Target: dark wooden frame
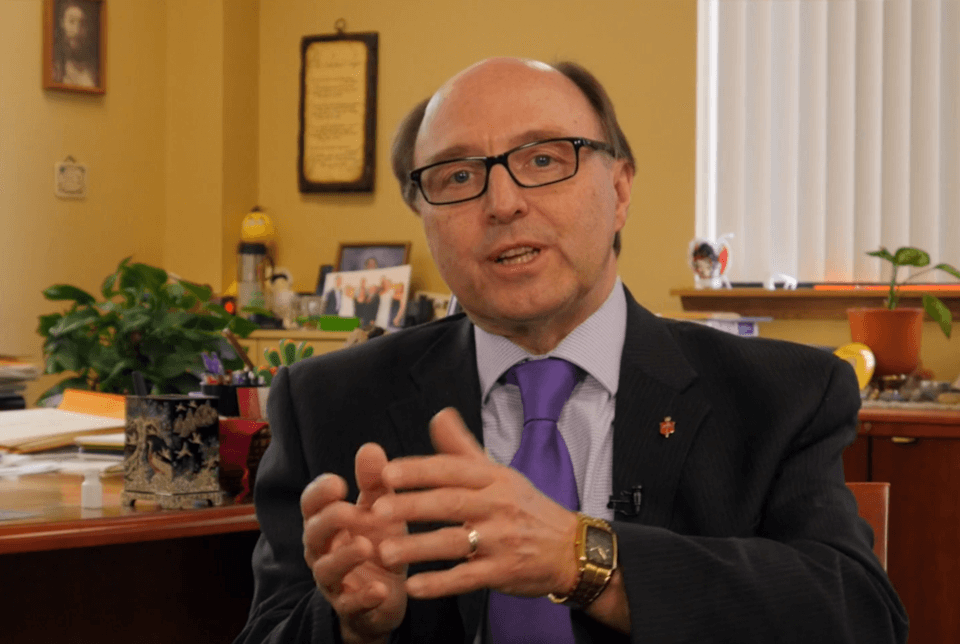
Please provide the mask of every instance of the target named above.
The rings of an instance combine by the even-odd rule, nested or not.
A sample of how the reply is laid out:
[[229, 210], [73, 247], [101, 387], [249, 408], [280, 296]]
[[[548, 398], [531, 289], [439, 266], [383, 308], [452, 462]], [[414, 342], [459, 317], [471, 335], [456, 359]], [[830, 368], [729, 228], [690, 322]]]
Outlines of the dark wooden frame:
[[[404, 254], [403, 260], [400, 265], [409, 263], [411, 242], [352, 242], [350, 243], [340, 243], [338, 249], [336, 262], [334, 266], [333, 272], [344, 272], [345, 270], [342, 264], [344, 252], [345, 249], [358, 248], [366, 248], [387, 247], [393, 249], [404, 248]], [[390, 268], [393, 266], [378, 266], [378, 268]]]
[[[42, 53], [43, 87], [48, 89], [93, 94], [105, 94], [107, 22], [106, 0], [44, 0], [43, 11], [43, 49]], [[63, 7], [68, 1], [74, 2], [90, 11], [95, 9], [96, 15], [92, 21], [93, 29], [90, 35], [96, 39], [97, 47], [96, 54], [97, 86], [89, 87], [64, 83], [55, 79], [56, 68], [55, 59], [59, 40], [58, 31], [59, 27], [58, 20]]]
[[[337, 34], [303, 37], [301, 43], [300, 99], [299, 110], [298, 165], [298, 178], [299, 190], [305, 193], [328, 192], [373, 192], [375, 177], [375, 161], [378, 59], [378, 33], [348, 33], [338, 32]], [[315, 181], [308, 177], [305, 171], [305, 107], [307, 91], [307, 53], [313, 47], [322, 47], [324, 43], [336, 44], [351, 40], [362, 42], [366, 47], [366, 100], [363, 106], [364, 118], [363, 166], [361, 174], [356, 180], [344, 182], [338, 181]]]

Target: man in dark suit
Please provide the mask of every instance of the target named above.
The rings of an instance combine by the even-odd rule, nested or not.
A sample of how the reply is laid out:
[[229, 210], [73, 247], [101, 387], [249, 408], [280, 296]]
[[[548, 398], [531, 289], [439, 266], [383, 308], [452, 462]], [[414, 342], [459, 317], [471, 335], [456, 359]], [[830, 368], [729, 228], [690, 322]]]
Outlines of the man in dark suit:
[[324, 308], [323, 313], [326, 315], [337, 315], [341, 305], [341, 299], [343, 295], [342, 277], [338, 274], [335, 279], [335, 285], [327, 291], [324, 297]]
[[[413, 111], [399, 128], [393, 162], [407, 202], [421, 215], [429, 246], [442, 275], [466, 312], [279, 371], [269, 401], [273, 440], [259, 468], [255, 500], [263, 534], [253, 560], [257, 586], [249, 622], [239, 642], [472, 642], [497, 640], [500, 598], [553, 596], [573, 607], [559, 619], [579, 642], [904, 642], [907, 616], [870, 548], [870, 533], [843, 481], [841, 452], [854, 439], [859, 393], [850, 367], [827, 353], [793, 344], [728, 335], [698, 325], [661, 320], [638, 305], [616, 275], [619, 233], [626, 220], [634, 169], [632, 156], [603, 88], [579, 66], [494, 58], [466, 69]], [[511, 365], [550, 357], [576, 365], [578, 380], [555, 426], [570, 451], [579, 513], [549, 497], [511, 466], [525, 420]], [[529, 619], [532, 632], [555, 626]]]

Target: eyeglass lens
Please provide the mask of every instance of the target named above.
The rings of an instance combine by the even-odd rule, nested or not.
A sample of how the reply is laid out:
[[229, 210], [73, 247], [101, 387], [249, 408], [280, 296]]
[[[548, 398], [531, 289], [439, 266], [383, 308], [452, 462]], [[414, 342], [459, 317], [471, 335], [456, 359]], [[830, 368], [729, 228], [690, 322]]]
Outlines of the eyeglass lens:
[[[515, 181], [523, 187], [535, 187], [564, 180], [574, 176], [577, 170], [577, 148], [572, 142], [564, 140], [545, 142], [512, 150], [507, 157], [507, 166]], [[435, 203], [446, 203], [471, 199], [483, 193], [487, 178], [487, 165], [484, 159], [463, 159], [440, 164], [424, 170], [420, 178], [422, 189], [428, 201]]]

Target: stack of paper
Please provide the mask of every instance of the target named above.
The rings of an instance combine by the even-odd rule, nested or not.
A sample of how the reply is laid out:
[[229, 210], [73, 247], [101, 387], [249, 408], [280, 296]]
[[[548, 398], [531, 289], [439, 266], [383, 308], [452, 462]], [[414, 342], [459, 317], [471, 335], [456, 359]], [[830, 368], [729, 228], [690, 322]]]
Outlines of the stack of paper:
[[40, 371], [36, 365], [24, 362], [12, 356], [4, 356], [0, 355], [0, 397], [6, 396], [10, 396], [18, 394], [26, 388], [26, 382], [34, 379], [39, 375]]
[[24, 410], [7, 411], [0, 413], [0, 448], [15, 452], [31, 452], [55, 448], [73, 444], [76, 437], [89, 434], [113, 433], [125, 426], [125, 420], [57, 409], [30, 409]]
[[0, 412], [0, 450], [19, 452], [33, 452], [72, 445], [77, 437], [82, 436], [114, 433], [124, 429], [126, 413], [125, 408], [126, 398], [122, 395], [67, 389], [58, 409], [46, 408]]

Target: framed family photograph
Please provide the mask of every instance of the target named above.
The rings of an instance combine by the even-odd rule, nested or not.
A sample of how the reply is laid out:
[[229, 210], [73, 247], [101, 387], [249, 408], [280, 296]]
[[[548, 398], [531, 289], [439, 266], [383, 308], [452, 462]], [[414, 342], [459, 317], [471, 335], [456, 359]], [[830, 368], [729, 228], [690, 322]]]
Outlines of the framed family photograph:
[[44, 0], [43, 37], [43, 88], [86, 93], [103, 94], [105, 90], [106, 4], [106, 0]]
[[390, 332], [404, 326], [409, 295], [411, 268], [408, 264], [394, 267], [329, 273], [324, 280], [321, 310], [323, 315], [333, 315], [346, 318], [357, 317], [360, 321], [361, 326], [374, 325]]
[[385, 242], [379, 243], [368, 242], [364, 243], [340, 243], [335, 270], [339, 272], [395, 267], [407, 264], [409, 260], [410, 242]]

